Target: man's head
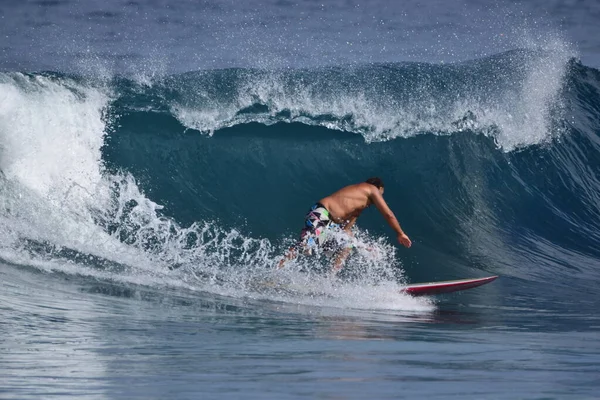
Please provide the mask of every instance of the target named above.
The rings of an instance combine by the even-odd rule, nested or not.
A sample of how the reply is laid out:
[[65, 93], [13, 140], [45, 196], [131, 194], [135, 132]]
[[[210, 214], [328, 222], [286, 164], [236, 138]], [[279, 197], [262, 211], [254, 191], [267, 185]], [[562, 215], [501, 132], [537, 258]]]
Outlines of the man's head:
[[378, 188], [383, 195], [384, 188], [384, 185], [382, 180], [378, 177], [372, 177], [368, 179], [365, 182], [374, 186]]

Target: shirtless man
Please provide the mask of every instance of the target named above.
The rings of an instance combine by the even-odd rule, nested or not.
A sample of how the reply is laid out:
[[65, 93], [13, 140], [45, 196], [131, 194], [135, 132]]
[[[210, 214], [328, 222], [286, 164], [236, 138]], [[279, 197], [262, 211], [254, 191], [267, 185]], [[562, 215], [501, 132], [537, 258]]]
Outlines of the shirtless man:
[[[388, 206], [383, 198], [384, 186], [380, 178], [375, 177], [369, 179], [365, 182], [347, 186], [324, 198], [312, 206], [305, 218], [305, 226], [301, 233], [301, 244], [306, 251], [308, 246], [323, 246], [325, 242], [326, 230], [334, 224], [338, 224], [347, 234], [352, 235], [351, 230], [362, 211], [368, 207], [374, 204], [392, 228], [396, 233], [398, 242], [408, 248], [411, 246], [411, 241], [401, 228], [395, 216]], [[339, 271], [352, 248], [344, 248], [334, 262], [333, 272]], [[278, 268], [282, 268], [286, 261], [296, 256], [296, 248], [292, 246], [280, 262]]]

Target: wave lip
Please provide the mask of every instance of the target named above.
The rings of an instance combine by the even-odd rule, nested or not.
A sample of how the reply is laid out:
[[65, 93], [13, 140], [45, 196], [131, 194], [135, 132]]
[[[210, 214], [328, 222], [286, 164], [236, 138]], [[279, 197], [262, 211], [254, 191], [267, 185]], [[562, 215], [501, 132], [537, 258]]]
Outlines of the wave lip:
[[185, 126], [211, 135], [219, 129], [252, 122], [271, 124], [279, 122], [298, 122], [361, 134], [368, 143], [410, 137], [424, 133], [451, 134], [458, 131], [471, 130], [494, 137], [500, 147], [508, 151], [547, 141], [559, 134], [555, 122], [561, 118], [562, 97], [571, 54], [567, 46], [559, 43], [553, 49], [533, 51], [525, 50], [513, 51], [479, 60], [449, 65], [406, 63], [279, 71], [233, 69], [175, 76], [161, 83], [174, 94], [168, 102], [172, 114]]

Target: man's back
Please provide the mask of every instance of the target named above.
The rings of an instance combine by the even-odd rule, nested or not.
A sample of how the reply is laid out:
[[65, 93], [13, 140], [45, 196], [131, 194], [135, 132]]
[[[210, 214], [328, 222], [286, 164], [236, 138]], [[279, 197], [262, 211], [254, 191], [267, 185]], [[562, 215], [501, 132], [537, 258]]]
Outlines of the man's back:
[[343, 224], [358, 216], [362, 211], [370, 205], [369, 199], [374, 186], [367, 183], [360, 183], [347, 186], [328, 196], [320, 200], [320, 203], [324, 205], [329, 211], [334, 222]]

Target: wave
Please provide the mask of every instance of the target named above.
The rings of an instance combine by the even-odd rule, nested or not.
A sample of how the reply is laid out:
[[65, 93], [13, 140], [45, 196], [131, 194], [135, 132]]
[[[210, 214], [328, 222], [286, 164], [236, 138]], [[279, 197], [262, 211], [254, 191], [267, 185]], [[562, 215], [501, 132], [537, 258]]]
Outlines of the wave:
[[[170, 77], [154, 82], [149, 90], [126, 82], [122, 84], [129, 92], [120, 104], [133, 110], [167, 112], [175, 117], [184, 126], [210, 135], [220, 129], [252, 122], [271, 124], [282, 122], [296, 122], [360, 134], [367, 142], [382, 141], [425, 133], [449, 134], [467, 129], [476, 130], [495, 138], [499, 146], [508, 151], [547, 140], [555, 129], [553, 122], [561, 117], [561, 91], [571, 55], [566, 48], [556, 48], [551, 51], [517, 50], [481, 60], [457, 64], [437, 65], [418, 63], [377, 64], [276, 71], [233, 69], [194, 72]], [[522, 126], [529, 127], [525, 133]]]
[[[272, 71], [245, 69], [199, 71], [141, 82], [121, 77], [105, 80], [53, 73], [0, 73], [0, 161], [2, 194], [0, 202], [0, 256], [5, 262], [141, 284], [170, 285], [236, 296], [252, 296], [314, 302], [316, 291], [330, 304], [348, 306], [358, 291], [373, 301], [362, 306], [389, 307], [392, 296], [400, 308], [430, 308], [430, 303], [398, 297], [397, 289], [413, 263], [428, 260], [431, 275], [445, 274], [437, 265], [456, 264], [455, 272], [484, 270], [533, 280], [568, 276], [575, 270], [583, 277], [597, 279], [599, 216], [599, 71], [580, 65], [564, 47], [549, 51], [518, 50], [460, 64], [440, 65], [417, 63], [383, 64]], [[274, 279], [272, 269], [283, 249], [294, 239], [306, 206], [334, 189], [379, 174], [386, 180], [386, 198], [417, 245], [414, 257], [397, 251], [389, 243], [381, 218], [366, 215], [357, 233], [359, 248], [377, 251], [357, 251], [349, 263], [344, 284], [298, 272], [316, 261], [304, 260]], [[285, 286], [256, 285], [283, 279]]]

